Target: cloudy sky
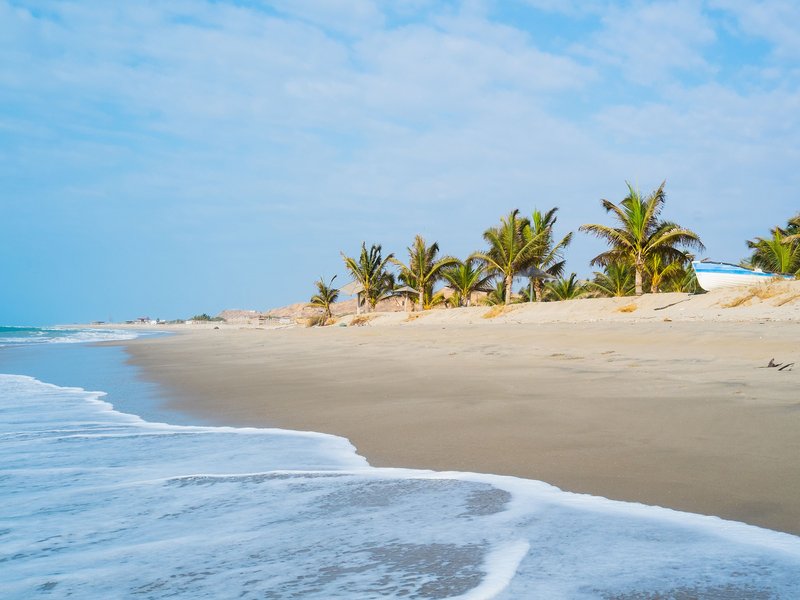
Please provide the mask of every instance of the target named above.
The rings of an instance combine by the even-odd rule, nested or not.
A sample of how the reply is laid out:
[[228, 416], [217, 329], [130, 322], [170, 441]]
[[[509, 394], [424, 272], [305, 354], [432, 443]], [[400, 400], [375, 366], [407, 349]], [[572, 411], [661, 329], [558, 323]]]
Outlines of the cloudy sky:
[[[344, 275], [340, 252], [356, 253], [362, 241], [381, 243], [386, 251], [403, 253], [417, 232], [439, 243], [444, 252], [462, 257], [482, 247], [482, 232], [510, 210], [559, 207], [559, 235], [588, 222], [608, 222], [599, 199], [622, 200], [627, 180], [647, 193], [667, 179], [666, 217], [699, 232], [712, 259], [737, 261], [746, 255], [745, 242], [800, 211], [800, 4], [793, 0], [620, 1], [582, 0], [429, 1], [425, 0], [181, 0], [136, 2], [0, 0], [0, 190], [2, 295], [0, 322], [38, 324], [151, 316], [171, 319], [229, 308], [265, 308], [308, 299], [318, 276]], [[567, 255], [568, 269], [589, 276], [588, 260], [603, 249], [600, 242], [578, 233]]]

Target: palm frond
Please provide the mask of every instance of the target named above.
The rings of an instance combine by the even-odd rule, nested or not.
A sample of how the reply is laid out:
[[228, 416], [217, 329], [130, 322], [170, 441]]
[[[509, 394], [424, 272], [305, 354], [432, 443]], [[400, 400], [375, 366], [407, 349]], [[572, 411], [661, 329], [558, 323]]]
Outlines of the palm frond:
[[553, 282], [548, 282], [545, 286], [550, 297], [559, 300], [567, 300], [581, 297], [585, 292], [583, 286], [578, 282], [576, 273], [571, 273], [568, 278], [561, 278]]
[[645, 198], [627, 181], [628, 195], [617, 205], [607, 200], [601, 200], [604, 209], [613, 215], [619, 226], [613, 227], [597, 224], [581, 225], [580, 230], [605, 240], [612, 249], [599, 255], [592, 260], [593, 265], [609, 265], [616, 261], [624, 260], [632, 264], [634, 269], [636, 293], [642, 294], [646, 262], [656, 254], [677, 260], [683, 255], [680, 247], [703, 249], [703, 245], [697, 234], [672, 222], [659, 220], [666, 201], [665, 180], [655, 191]]
[[595, 272], [595, 279], [587, 285], [589, 289], [602, 296], [626, 296], [634, 293], [634, 275], [633, 268], [628, 264], [620, 262], [613, 262], [606, 265], [603, 272]]
[[331, 310], [331, 305], [337, 301], [339, 294], [339, 289], [333, 287], [333, 283], [336, 278], [335, 274], [327, 284], [322, 276], [315, 283], [318, 292], [310, 297], [310, 305], [323, 309], [325, 318], [322, 323], [324, 324], [332, 315]]
[[442, 268], [442, 277], [449, 283], [449, 287], [458, 295], [457, 304], [461, 306], [469, 305], [473, 292], [488, 292], [491, 288], [490, 282], [496, 277], [480, 261], [474, 258], [469, 258], [465, 261]]
[[382, 245], [373, 244], [367, 251], [366, 242], [362, 242], [359, 258], [349, 257], [342, 253], [343, 260], [346, 268], [356, 282], [362, 284], [364, 297], [370, 308], [374, 308], [378, 302], [389, 295], [394, 284], [394, 276], [387, 271], [387, 267], [394, 259], [394, 255], [390, 254], [385, 257], [382, 256]]
[[630, 238], [629, 233], [623, 230], [599, 224], [586, 224], [579, 227], [579, 231], [585, 232], [607, 241], [610, 245], [615, 246], [629, 248], [633, 248], [633, 244]]

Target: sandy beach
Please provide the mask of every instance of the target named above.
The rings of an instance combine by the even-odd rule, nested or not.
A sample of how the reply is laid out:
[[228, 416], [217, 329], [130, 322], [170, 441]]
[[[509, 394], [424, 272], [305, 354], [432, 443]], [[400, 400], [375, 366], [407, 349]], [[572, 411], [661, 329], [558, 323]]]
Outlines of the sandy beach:
[[[798, 302], [789, 299], [800, 289], [793, 283], [782, 296], [738, 302], [742, 292], [689, 297], [685, 294], [662, 294], [639, 298], [584, 300], [519, 307], [495, 319], [485, 319], [486, 307], [429, 312], [410, 319], [404, 314], [379, 315], [365, 327], [288, 328], [222, 327], [177, 328], [179, 336], [125, 342], [132, 362], [142, 368], [143, 377], [164, 385], [172, 407], [223, 425], [271, 427], [319, 431], [345, 436], [375, 465], [493, 473], [543, 480], [566, 490], [722, 517], [800, 535], [800, 358]], [[798, 361], [794, 369], [764, 368], [772, 358], [783, 364]]]

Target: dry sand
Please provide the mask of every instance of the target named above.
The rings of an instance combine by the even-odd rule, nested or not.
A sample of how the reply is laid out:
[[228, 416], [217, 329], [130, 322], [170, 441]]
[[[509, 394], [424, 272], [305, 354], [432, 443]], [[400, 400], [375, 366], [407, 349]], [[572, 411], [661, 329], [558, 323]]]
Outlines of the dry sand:
[[[689, 298], [678, 294], [521, 307], [495, 320], [482, 319], [486, 307], [432, 312], [406, 322], [406, 315], [382, 315], [364, 327], [289, 328], [268, 330], [229, 327], [188, 329], [182, 335], [127, 343], [133, 363], [143, 367], [145, 376], [167, 386], [173, 407], [225, 425], [268, 426], [327, 432], [347, 437], [373, 465], [498, 473], [542, 480], [567, 490], [723, 517], [800, 535], [800, 303], [772, 297], [724, 308], [743, 293]], [[763, 368], [773, 356], [779, 362], [799, 362], [794, 369]], [[800, 290], [796, 285], [783, 294], [786, 299]], [[637, 308], [629, 313], [618, 310], [633, 303]]]

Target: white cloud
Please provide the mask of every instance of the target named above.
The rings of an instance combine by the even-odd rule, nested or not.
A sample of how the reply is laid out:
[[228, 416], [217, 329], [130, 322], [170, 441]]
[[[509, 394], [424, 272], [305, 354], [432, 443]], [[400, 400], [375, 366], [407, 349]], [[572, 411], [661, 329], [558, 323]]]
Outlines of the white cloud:
[[[37, 3], [37, 16], [0, 0], [0, 98], [8, 108], [2, 117], [4, 170], [18, 178], [25, 196], [54, 203], [74, 203], [76, 215], [135, 205], [157, 213], [161, 223], [185, 227], [191, 240], [223, 237], [237, 256], [247, 251], [229, 232], [242, 230], [241, 244], [293, 243], [314, 232], [313, 246], [334, 256], [365, 239], [384, 242], [388, 250], [402, 249], [417, 231], [440, 241], [444, 251], [464, 255], [481, 244], [480, 233], [510, 209], [559, 206], [564, 233], [584, 222], [605, 220], [599, 198], [621, 199], [626, 178], [649, 190], [668, 178], [668, 217], [699, 230], [715, 256], [735, 260], [745, 238], [762, 233], [796, 209], [800, 99], [784, 76], [764, 80], [758, 93], [712, 82], [716, 65], [703, 53], [716, 37], [710, 17], [694, 2], [619, 5], [605, 13], [597, 35], [581, 39], [580, 56], [544, 51], [526, 30], [490, 21], [481, 2], [460, 9], [414, 0], [405, 3], [406, 19], [390, 25], [378, 12], [399, 13], [385, 4], [352, 4], [340, 15], [311, 10], [312, 4], [281, 4], [281, 14], [203, 0], [128, 3], [88, 2]], [[587, 262], [601, 248], [580, 235], [569, 253], [570, 269], [588, 271]], [[292, 266], [312, 279], [322, 258], [310, 256]], [[647, 102], [636, 96], [630, 80], [649, 85]], [[632, 91], [621, 102], [605, 88], [619, 85]], [[681, 80], [688, 69], [701, 85]]]
[[438, 118], [442, 112], [460, 115], [475, 109], [487, 97], [502, 90], [511, 93], [527, 94], [534, 103], [543, 94], [581, 88], [595, 76], [592, 72], [569, 58], [538, 51], [519, 31], [485, 22], [457, 18], [439, 20], [439, 27], [411, 26], [374, 35], [357, 44], [357, 56], [364, 73], [358, 82], [367, 105], [397, 113], [402, 111], [406, 117], [425, 114]]
[[269, 0], [268, 4], [286, 15], [298, 18], [326, 29], [351, 35], [362, 35], [366, 32], [382, 28], [385, 20], [382, 12], [374, 1], [368, 0], [325, 0], [321, 2], [317, 0]]
[[800, 5], [794, 0], [710, 0], [710, 5], [715, 8], [726, 10], [734, 14], [737, 20], [738, 27], [746, 34], [765, 39], [773, 45], [776, 56], [796, 63], [800, 54], [800, 30], [797, 25], [800, 21]]
[[597, 118], [599, 127], [618, 148], [629, 151], [632, 172], [652, 182], [663, 176], [668, 179], [669, 204], [672, 214], [683, 214], [694, 228], [707, 234], [706, 244], [711, 254], [725, 260], [737, 260], [745, 254], [744, 241], [787, 219], [795, 209], [796, 190], [800, 185], [800, 174], [794, 166], [800, 161], [800, 150], [794, 141], [800, 137], [800, 93], [780, 90], [743, 94], [713, 83], [686, 90], [674, 89], [668, 101], [615, 107], [602, 111]]
[[575, 17], [599, 14], [608, 9], [611, 2], [608, 0], [520, 0], [525, 4], [537, 9], [549, 12], [560, 13]]
[[576, 45], [574, 49], [578, 54], [589, 58], [597, 63], [610, 66], [622, 73], [626, 78], [638, 84], [658, 86], [674, 78], [676, 73], [692, 73], [696, 75], [709, 75], [714, 67], [703, 57], [703, 49], [716, 39], [714, 29], [702, 11], [700, 2], [689, 0], [675, 0], [670, 2], [621, 4], [607, 9], [602, 18], [603, 28], [590, 38], [589, 42]]

